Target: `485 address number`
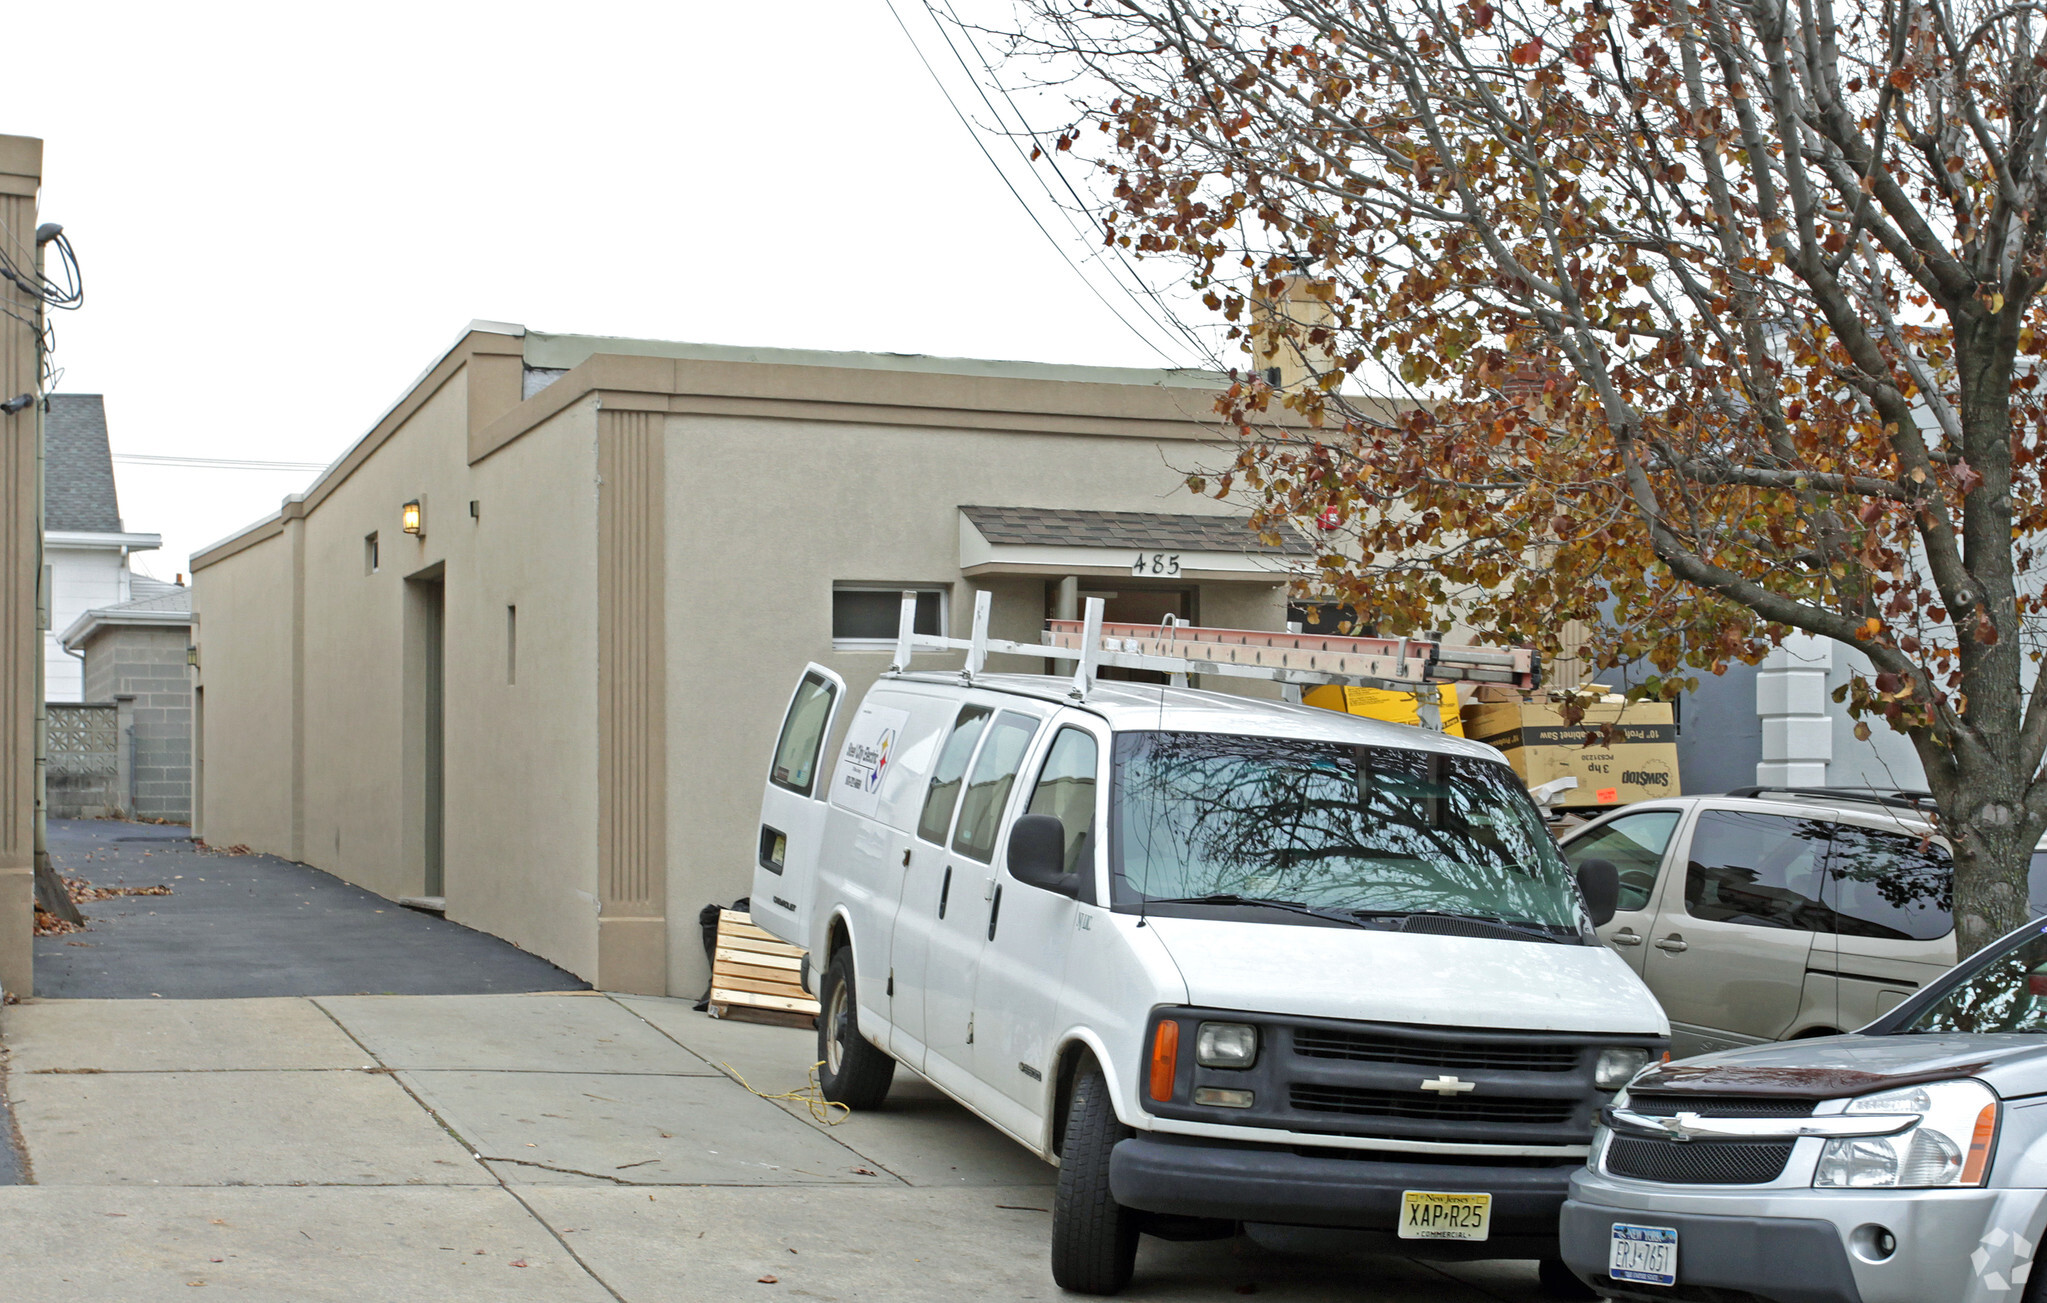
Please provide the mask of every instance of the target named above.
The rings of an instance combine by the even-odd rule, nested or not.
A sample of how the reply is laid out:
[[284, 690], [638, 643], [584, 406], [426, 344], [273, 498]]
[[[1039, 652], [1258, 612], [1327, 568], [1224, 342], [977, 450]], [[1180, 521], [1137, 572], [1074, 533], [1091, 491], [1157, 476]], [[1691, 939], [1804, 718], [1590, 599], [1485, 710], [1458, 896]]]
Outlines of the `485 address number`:
[[1179, 554], [1153, 553], [1149, 554], [1138, 553], [1129, 572], [1134, 576], [1155, 575], [1171, 577], [1181, 574], [1181, 559]]

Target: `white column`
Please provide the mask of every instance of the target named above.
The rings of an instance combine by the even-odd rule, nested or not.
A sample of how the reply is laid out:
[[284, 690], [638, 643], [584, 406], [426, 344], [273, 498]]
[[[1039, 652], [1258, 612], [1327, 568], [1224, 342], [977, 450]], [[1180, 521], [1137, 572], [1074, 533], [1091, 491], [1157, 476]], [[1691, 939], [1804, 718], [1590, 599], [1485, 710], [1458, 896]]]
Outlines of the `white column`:
[[1833, 641], [1805, 634], [1793, 634], [1764, 659], [1757, 674], [1757, 712], [1761, 727], [1761, 759], [1756, 768], [1757, 783], [1791, 786], [1825, 786], [1833, 753], [1833, 728], [1829, 708], [1827, 677], [1833, 663]]

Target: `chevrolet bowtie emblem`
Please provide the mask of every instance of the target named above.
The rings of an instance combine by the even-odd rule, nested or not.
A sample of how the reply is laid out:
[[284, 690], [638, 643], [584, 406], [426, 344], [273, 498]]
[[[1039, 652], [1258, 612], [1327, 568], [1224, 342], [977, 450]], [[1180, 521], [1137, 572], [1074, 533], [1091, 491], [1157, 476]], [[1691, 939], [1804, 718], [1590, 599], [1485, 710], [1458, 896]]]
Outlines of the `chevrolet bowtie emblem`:
[[1465, 1082], [1454, 1076], [1445, 1075], [1421, 1083], [1419, 1088], [1446, 1096], [1454, 1096], [1476, 1090], [1475, 1083]]

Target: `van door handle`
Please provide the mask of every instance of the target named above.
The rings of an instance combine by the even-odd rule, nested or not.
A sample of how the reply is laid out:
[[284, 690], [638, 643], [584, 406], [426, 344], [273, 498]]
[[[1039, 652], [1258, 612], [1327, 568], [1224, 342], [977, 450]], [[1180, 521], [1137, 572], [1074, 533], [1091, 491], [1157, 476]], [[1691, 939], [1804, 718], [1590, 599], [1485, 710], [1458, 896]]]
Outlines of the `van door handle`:
[[995, 890], [988, 923], [987, 938], [991, 943], [995, 938], [1003, 889], [998, 885]]
[[1669, 953], [1679, 953], [1688, 949], [1688, 945], [1679, 934], [1674, 933], [1653, 943], [1656, 947]]
[[948, 865], [944, 872], [937, 914], [939, 919], [944, 919], [946, 912], [952, 875], [952, 866]]
[[1629, 929], [1624, 929], [1607, 938], [1610, 945], [1632, 947], [1641, 945], [1643, 938]]

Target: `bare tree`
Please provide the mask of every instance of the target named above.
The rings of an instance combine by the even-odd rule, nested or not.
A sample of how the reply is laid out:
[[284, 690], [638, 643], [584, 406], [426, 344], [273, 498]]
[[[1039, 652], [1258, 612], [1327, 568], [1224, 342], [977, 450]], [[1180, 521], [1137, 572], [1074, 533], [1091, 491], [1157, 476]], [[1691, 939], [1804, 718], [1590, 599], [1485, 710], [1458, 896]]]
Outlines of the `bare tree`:
[[1248, 367], [1222, 404], [1243, 439], [1235, 464], [1191, 480], [1195, 489], [1250, 498], [1264, 522], [1317, 521], [1328, 588], [1383, 624], [1417, 627], [1451, 610], [1506, 637], [1553, 641], [1563, 620], [1594, 620], [1600, 665], [1647, 661], [1656, 672], [1638, 691], [1673, 695], [1699, 672], [1757, 660], [1794, 629], [1838, 641], [1874, 667], [1844, 690], [1849, 710], [1910, 735], [1955, 851], [1958, 939], [1965, 955], [2028, 917], [2028, 856], [2047, 823], [2047, 704], [2034, 688], [2043, 600], [2033, 572], [2047, 513], [2042, 487], [2043, 223], [2047, 8], [2036, 4], [1713, 0], [1020, 0], [1012, 53], [1058, 70], [1074, 109], [1046, 148], [1100, 167], [1104, 240], [1147, 258], [1172, 260], [1256, 359], [1304, 358], [1311, 374], [1297, 385]]

